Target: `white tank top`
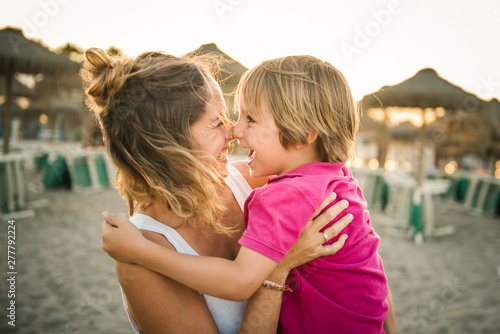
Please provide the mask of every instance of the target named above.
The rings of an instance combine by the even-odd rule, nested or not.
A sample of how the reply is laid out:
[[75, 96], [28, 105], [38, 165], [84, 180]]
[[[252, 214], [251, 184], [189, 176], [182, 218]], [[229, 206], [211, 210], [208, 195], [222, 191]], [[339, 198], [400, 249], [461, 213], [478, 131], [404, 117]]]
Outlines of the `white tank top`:
[[[246, 305], [246, 301], [240, 302], [229, 301], [204, 294], [202, 294], [221, 334], [226, 334], [237, 333], [242, 320]], [[163, 235], [173, 246], [177, 252], [192, 255], [199, 255], [182, 237], [176, 230], [157, 221], [143, 214], [134, 214], [129, 220], [139, 229], [151, 231]], [[232, 165], [228, 164], [229, 175], [225, 180], [226, 184], [230, 187], [240, 207], [243, 212], [245, 200], [252, 190], [240, 172]], [[129, 315], [129, 320], [134, 329], [137, 333], [142, 333], [135, 325]], [[123, 295], [125, 309], [128, 316], [128, 308]]]
[[228, 168], [229, 174], [225, 179], [226, 184], [230, 187], [242, 211], [244, 211], [244, 205], [246, 200], [252, 191], [252, 189], [243, 176], [238, 170], [237, 168], [230, 164], [228, 164]]

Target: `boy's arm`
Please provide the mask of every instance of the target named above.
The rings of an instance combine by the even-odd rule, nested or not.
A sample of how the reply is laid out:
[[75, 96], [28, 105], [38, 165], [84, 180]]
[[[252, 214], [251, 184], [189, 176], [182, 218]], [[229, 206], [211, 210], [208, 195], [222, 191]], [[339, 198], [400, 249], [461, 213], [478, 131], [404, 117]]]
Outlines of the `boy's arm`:
[[132, 263], [138, 264], [146, 268], [157, 272], [205, 294], [229, 300], [246, 300], [256, 291], [277, 265], [277, 262], [246, 247], [241, 247], [237, 257], [234, 261], [221, 258], [181, 254], [161, 246], [146, 239], [138, 229], [126, 219], [113, 216], [107, 213], [102, 213], [105, 220], [102, 227], [103, 239], [103, 249], [112, 257], [119, 262]]
[[140, 265], [169, 277], [193, 289], [209, 295], [224, 299], [239, 301], [246, 300], [255, 292], [269, 275], [278, 263], [246, 247], [242, 247], [234, 261], [216, 257], [186, 255], [160, 248], [155, 244], [149, 244], [148, 248], [143, 248], [142, 253], [137, 255]]
[[[103, 216], [105, 220], [102, 227], [103, 249], [117, 261], [138, 264], [144, 267], [162, 274], [203, 293], [228, 300], [246, 300], [256, 291], [277, 265], [277, 262], [247, 247], [242, 247], [234, 261], [220, 258], [182, 254], [164, 248], [145, 239], [136, 227], [126, 219], [120, 219], [105, 212]], [[332, 194], [327, 198], [333, 200], [336, 196]], [[343, 208], [347, 206], [340, 204]]]

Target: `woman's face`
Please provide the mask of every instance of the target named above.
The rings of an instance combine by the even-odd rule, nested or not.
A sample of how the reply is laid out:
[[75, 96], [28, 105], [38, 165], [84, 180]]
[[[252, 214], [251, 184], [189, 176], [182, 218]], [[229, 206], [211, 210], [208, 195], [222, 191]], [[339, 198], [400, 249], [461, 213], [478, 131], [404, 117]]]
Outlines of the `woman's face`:
[[202, 118], [191, 126], [191, 133], [196, 143], [196, 147], [211, 154], [223, 165], [227, 165], [228, 161], [228, 154], [229, 144], [232, 140], [231, 129], [227, 127], [232, 125], [226, 115], [226, 107], [220, 87], [214, 79], [210, 78], [208, 85], [208, 102], [206, 106], [206, 111]]

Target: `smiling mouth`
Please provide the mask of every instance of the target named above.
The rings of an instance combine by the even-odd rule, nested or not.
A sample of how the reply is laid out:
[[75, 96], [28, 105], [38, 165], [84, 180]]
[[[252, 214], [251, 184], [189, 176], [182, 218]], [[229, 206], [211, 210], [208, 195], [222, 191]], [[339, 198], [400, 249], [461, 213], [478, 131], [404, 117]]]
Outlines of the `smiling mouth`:
[[228, 159], [229, 147], [227, 147], [220, 151], [220, 152], [218, 156], [217, 155], [217, 160], [219, 161], [226, 162]]
[[227, 148], [223, 150], [222, 150], [217, 157], [217, 160], [222, 161], [226, 161], [228, 158], [228, 148]]
[[249, 164], [254, 160], [255, 156], [255, 151], [251, 150], [250, 149], [247, 157], [247, 163]]

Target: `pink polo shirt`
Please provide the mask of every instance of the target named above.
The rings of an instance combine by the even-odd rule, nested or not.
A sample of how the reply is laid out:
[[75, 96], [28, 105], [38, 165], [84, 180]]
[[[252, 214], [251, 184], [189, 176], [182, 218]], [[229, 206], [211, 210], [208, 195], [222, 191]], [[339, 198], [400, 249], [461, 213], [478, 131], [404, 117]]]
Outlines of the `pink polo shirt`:
[[[302, 229], [325, 198], [334, 190], [337, 195], [337, 200], [346, 199], [350, 206], [343, 212], [353, 214], [354, 219], [342, 232], [349, 236], [343, 248], [333, 255], [314, 260], [291, 271], [286, 283], [294, 290], [284, 293], [280, 317], [279, 333], [384, 333], [383, 324], [387, 314], [388, 304], [386, 299], [388, 292], [388, 286], [381, 259], [377, 252], [379, 238], [371, 226], [366, 202], [358, 185], [347, 167], [341, 163], [324, 163], [320, 162], [304, 165], [286, 174], [270, 178], [267, 185], [252, 192], [245, 203], [245, 221], [248, 227], [239, 241], [242, 245], [279, 262], [299, 237]], [[328, 226], [339, 220], [335, 219]], [[333, 243], [337, 237], [328, 242]]]

